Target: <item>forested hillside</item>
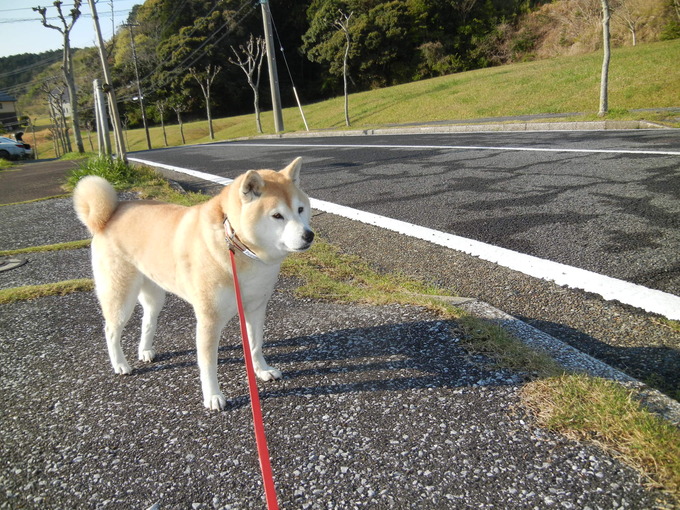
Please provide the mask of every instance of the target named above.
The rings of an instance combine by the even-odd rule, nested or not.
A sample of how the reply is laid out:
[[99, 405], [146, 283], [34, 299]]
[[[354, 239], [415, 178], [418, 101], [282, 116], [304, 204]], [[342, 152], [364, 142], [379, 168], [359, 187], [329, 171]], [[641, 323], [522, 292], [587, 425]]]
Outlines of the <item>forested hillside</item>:
[[34, 54], [28, 54], [28, 53], [6, 57], [0, 57], [0, 89], [13, 96], [20, 95], [26, 92], [23, 84], [30, 83], [41, 73], [48, 67], [56, 62], [61, 61], [62, 55], [62, 50], [57, 50]]
[[[601, 42], [600, 0], [375, 0], [269, 0], [275, 31], [281, 90], [284, 106], [293, 104], [292, 79], [303, 101], [307, 103], [342, 93], [342, 61], [349, 35], [348, 67], [351, 93], [469, 70], [519, 61], [595, 51]], [[125, 122], [134, 127], [140, 120], [131, 36], [133, 30], [137, 66], [149, 118], [169, 117], [173, 109], [188, 118], [205, 117], [204, 97], [201, 87], [208, 71], [215, 73], [211, 96], [215, 117], [253, 112], [252, 92], [241, 69], [229, 61], [243, 55], [242, 47], [252, 34], [259, 38], [263, 33], [260, 7], [251, 0], [147, 0], [132, 10], [128, 27], [122, 27], [107, 48]], [[614, 45], [628, 45], [680, 36], [680, 0], [609, 0], [613, 8], [612, 35]], [[79, 97], [87, 121], [91, 98], [92, 79], [101, 77], [95, 49], [79, 50], [75, 55]], [[27, 75], [32, 90], [23, 95], [20, 105], [28, 111], [44, 108], [40, 83], [52, 77], [59, 81], [59, 68], [57, 64], [37, 78]], [[262, 66], [261, 93], [262, 108], [268, 108], [266, 64]], [[348, 20], [346, 35], [336, 23], [343, 17]]]

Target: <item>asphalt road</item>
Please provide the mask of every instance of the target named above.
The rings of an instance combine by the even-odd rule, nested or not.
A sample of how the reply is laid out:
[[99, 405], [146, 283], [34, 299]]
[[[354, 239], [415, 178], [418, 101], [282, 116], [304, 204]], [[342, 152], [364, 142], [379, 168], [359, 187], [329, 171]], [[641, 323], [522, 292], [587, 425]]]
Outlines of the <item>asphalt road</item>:
[[448, 134], [321, 137], [230, 142], [143, 152], [144, 159], [231, 177], [253, 167], [276, 168], [297, 156], [304, 156], [303, 185], [310, 196], [588, 270], [680, 296], [680, 134], [670, 130], [623, 131], [462, 133]]

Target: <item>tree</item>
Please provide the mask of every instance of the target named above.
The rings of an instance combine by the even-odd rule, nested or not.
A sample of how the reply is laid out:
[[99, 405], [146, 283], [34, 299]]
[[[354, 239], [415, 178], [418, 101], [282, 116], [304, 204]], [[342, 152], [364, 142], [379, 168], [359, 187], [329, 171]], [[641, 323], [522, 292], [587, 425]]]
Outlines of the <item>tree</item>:
[[183, 144], [187, 143], [186, 142], [183, 130], [183, 123], [181, 114], [188, 109], [185, 98], [178, 95], [171, 97], [169, 104], [171, 108], [175, 111], [177, 118], [179, 126], [182, 143]]
[[351, 62], [350, 71], [360, 88], [375, 88], [409, 81], [412, 76], [412, 64], [418, 57], [417, 48], [420, 44], [414, 37], [417, 24], [412, 13], [405, 2], [396, 0], [385, 2], [368, 2], [333, 0], [313, 0], [308, 10], [309, 28], [303, 36], [302, 50], [311, 61], [329, 65], [328, 72], [331, 76], [342, 76], [344, 58], [347, 42], [345, 33], [341, 30], [333, 30], [338, 11], [353, 12], [353, 21], [348, 29], [352, 43], [348, 56]]
[[608, 111], [608, 78], [610, 59], [610, 17], [609, 0], [601, 0], [602, 12], [603, 47], [603, 60], [601, 76], [600, 95], [600, 102], [598, 115], [602, 117], [606, 115]]
[[164, 122], [165, 114], [167, 110], [169, 100], [165, 99], [156, 100], [154, 104], [158, 114], [161, 124], [164, 139], [164, 143], [167, 148], [168, 145], [166, 131]]
[[190, 74], [198, 83], [202, 91], [205, 100], [206, 110], [209, 128], [209, 133], [211, 140], [215, 140], [212, 121], [210, 97], [211, 97], [211, 88], [216, 75], [222, 70], [221, 66], [215, 66], [209, 64], [205, 67], [205, 71], [199, 72], [193, 67], [189, 69]]
[[39, 88], [47, 95], [48, 109], [51, 121], [51, 125], [50, 129], [54, 143], [55, 152], [58, 157], [68, 152], [72, 152], [72, 148], [67, 126], [64, 105], [64, 93], [65, 89], [63, 84], [55, 83], [58, 79], [56, 77], [44, 81]]
[[640, 10], [638, 5], [630, 1], [624, 1], [614, 9], [614, 16], [619, 19], [622, 24], [630, 31], [632, 40], [632, 45], [637, 46], [637, 32], [645, 16]]
[[38, 6], [33, 8], [33, 11], [38, 12], [42, 18], [42, 23], [44, 27], [56, 30], [62, 34], [63, 40], [63, 51], [62, 70], [70, 98], [71, 108], [71, 122], [78, 152], [83, 154], [84, 148], [80, 128], [79, 110], [78, 105], [73, 67], [72, 52], [70, 46], [70, 32], [80, 15], [80, 7], [83, 0], [74, 0], [73, 8], [70, 11], [70, 21], [67, 21], [63, 13], [62, 8], [63, 1], [55, 0], [53, 4], [57, 8], [58, 17], [62, 24], [62, 27], [56, 26], [47, 22], [47, 8]]
[[239, 45], [239, 52], [232, 46], [231, 48], [235, 58], [229, 58], [229, 62], [240, 67], [245, 74], [249, 85], [253, 91], [254, 99], [254, 105], [256, 121], [256, 125], [258, 133], [263, 133], [260, 116], [259, 99], [259, 87], [261, 72], [261, 68], [266, 51], [266, 44], [264, 39], [259, 36], [256, 40], [251, 33], [248, 42], [244, 45]]
[[339, 17], [335, 20], [334, 24], [344, 35], [346, 40], [346, 44], [343, 59], [343, 72], [344, 94], [344, 110], [346, 126], [350, 126], [348, 103], [348, 65], [347, 67], [349, 53], [351, 44], [351, 40], [349, 28], [349, 22], [353, 12], [347, 14], [339, 10]]

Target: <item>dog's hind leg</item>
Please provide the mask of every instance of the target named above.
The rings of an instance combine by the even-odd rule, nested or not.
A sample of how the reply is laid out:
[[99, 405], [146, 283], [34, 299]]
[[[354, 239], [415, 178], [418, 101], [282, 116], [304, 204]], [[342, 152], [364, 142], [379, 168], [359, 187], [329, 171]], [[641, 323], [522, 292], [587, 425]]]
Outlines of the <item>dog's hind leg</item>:
[[155, 354], [155, 350], [153, 346], [153, 341], [157, 326], [157, 322], [158, 316], [165, 302], [166, 293], [163, 289], [147, 278], [145, 278], [141, 286], [138, 299], [143, 309], [143, 313], [141, 338], [138, 350], [138, 356], [140, 361], [149, 362], [153, 361]]
[[93, 241], [93, 269], [96, 291], [105, 321], [105, 333], [110, 361], [116, 374], [131, 374], [131, 369], [122, 350], [121, 341], [122, 332], [132, 313], [142, 281], [142, 275], [131, 265], [108, 253], [99, 253]]
[[141, 283], [141, 276], [134, 281], [130, 282], [132, 289], [128, 288], [117, 291], [113, 289], [107, 289], [102, 291], [98, 291], [103, 314], [105, 319], [105, 333], [110, 360], [115, 373], [120, 374], [127, 374], [131, 373], [131, 368], [128, 363], [122, 350], [121, 341], [122, 332], [130, 317], [134, 308], [136, 299], [136, 293], [134, 287], [138, 288]]

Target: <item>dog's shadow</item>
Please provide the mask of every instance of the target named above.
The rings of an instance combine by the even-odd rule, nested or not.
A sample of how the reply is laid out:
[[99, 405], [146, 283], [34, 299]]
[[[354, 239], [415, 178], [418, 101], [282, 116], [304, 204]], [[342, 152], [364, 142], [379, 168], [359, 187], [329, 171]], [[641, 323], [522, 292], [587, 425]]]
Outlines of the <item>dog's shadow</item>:
[[[469, 355], [460, 345], [455, 322], [442, 320], [423, 320], [411, 322], [384, 324], [377, 326], [335, 330], [324, 333], [265, 342], [264, 349], [268, 363], [282, 370], [284, 375], [282, 380], [259, 384], [261, 398], [265, 400], [286, 397], [309, 396], [449, 387], [454, 388], [483, 384], [489, 385], [514, 384], [518, 382], [511, 373], [492, 369], [485, 357]], [[158, 354], [154, 363], [136, 369], [137, 373], [165, 370], [196, 369], [195, 350], [178, 350]], [[219, 353], [220, 380], [227, 384], [237, 370], [243, 370], [243, 354], [241, 344], [233, 344], [220, 346]], [[249, 404], [249, 399], [241, 391], [235, 396], [229, 388], [225, 388], [230, 410]], [[232, 336], [228, 330], [223, 336]]]
[[491, 374], [484, 359], [478, 356], [471, 356], [461, 347], [454, 322], [442, 320], [422, 321], [385, 324], [379, 326], [339, 330], [317, 335], [297, 337], [270, 343], [270, 364], [283, 368], [284, 378], [282, 386], [264, 386], [262, 398], [273, 398], [291, 395], [321, 395], [359, 392], [392, 391], [431, 388], [468, 386], [490, 378]]
[[[491, 368], [486, 358], [468, 353], [460, 344], [456, 322], [433, 319], [411, 319], [414, 315], [401, 309], [384, 312], [383, 307], [361, 307], [361, 311], [345, 305], [317, 304], [304, 306], [288, 302], [288, 308], [279, 310], [275, 308], [265, 327], [264, 351], [267, 362], [283, 372], [283, 380], [259, 384], [262, 400], [289, 397], [450, 387], [456, 388], [482, 384], [492, 385], [517, 383], [517, 375]], [[176, 372], [198, 377], [191, 313], [178, 299], [173, 301], [174, 313], [167, 317], [169, 323], [159, 327], [157, 355], [152, 364], [135, 364], [135, 374], [171, 374], [171, 378], [183, 377]], [[222, 333], [218, 356], [218, 377], [232, 408], [248, 404], [248, 398], [243, 396], [244, 364], [238, 320], [234, 318]], [[348, 321], [355, 321], [358, 327], [346, 328]]]

